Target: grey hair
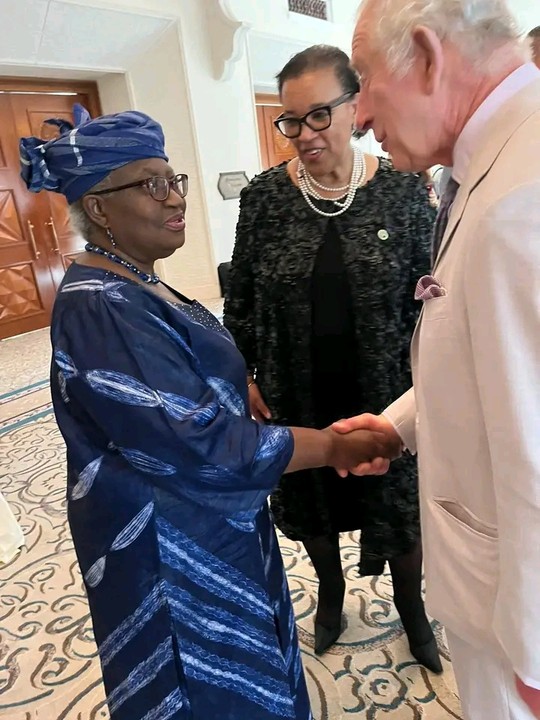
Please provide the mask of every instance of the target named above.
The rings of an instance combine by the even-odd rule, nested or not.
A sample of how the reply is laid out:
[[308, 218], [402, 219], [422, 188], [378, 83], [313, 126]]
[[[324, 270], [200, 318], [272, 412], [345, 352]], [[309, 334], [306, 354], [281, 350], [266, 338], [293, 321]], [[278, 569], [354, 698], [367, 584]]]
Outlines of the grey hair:
[[[429, 28], [442, 40], [449, 40], [456, 46], [476, 69], [487, 74], [500, 71], [493, 61], [494, 51], [504, 48], [510, 49], [513, 57], [518, 56], [527, 59], [521, 41], [521, 34], [516, 21], [505, 0], [366, 0], [365, 4], [375, 4], [378, 24], [375, 30], [376, 46], [385, 50], [390, 71], [404, 76], [411, 68], [414, 56], [413, 31], [415, 27], [422, 26]], [[500, 60], [505, 62], [510, 58], [504, 53]]]
[[[95, 231], [96, 227], [95, 223], [89, 217], [85, 209], [81, 198], [72, 203], [69, 207], [69, 214], [72, 227], [86, 240], [90, 240]], [[89, 195], [93, 191], [105, 189], [110, 186], [110, 176], [108, 176], [88, 191]]]

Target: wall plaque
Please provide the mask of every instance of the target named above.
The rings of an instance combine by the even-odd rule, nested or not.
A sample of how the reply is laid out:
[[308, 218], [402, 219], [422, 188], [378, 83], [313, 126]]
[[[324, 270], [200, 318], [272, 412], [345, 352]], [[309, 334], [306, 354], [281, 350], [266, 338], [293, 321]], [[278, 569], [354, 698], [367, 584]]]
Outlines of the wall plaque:
[[218, 184], [218, 189], [224, 200], [236, 199], [240, 197], [240, 194], [243, 188], [249, 184], [249, 179], [244, 171], [240, 171], [238, 172], [234, 172], [220, 173]]

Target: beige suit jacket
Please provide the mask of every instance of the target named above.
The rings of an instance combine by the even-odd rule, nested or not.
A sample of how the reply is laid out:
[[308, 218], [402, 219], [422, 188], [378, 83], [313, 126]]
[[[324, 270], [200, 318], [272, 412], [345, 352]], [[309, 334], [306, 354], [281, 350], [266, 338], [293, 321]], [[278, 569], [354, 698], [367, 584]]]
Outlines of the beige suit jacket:
[[433, 273], [447, 295], [425, 301], [412, 344], [413, 388], [384, 412], [393, 421], [409, 450], [418, 450], [428, 611], [457, 635], [478, 646], [507, 656], [518, 675], [531, 686], [540, 688], [540, 82], [535, 82], [502, 107], [491, 121], [470, 164], [467, 175], [457, 195]]

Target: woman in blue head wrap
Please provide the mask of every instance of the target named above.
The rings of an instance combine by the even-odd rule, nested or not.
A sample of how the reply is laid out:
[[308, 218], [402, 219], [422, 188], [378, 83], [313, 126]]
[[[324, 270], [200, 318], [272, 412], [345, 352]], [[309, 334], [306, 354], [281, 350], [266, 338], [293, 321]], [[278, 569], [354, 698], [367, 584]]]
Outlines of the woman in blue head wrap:
[[91, 609], [112, 720], [160, 720], [175, 719], [268, 720], [276, 718], [307, 720], [311, 717], [286, 579], [266, 500], [283, 472], [324, 465], [347, 468], [373, 456], [396, 453], [369, 432], [340, 436], [328, 431], [263, 426], [249, 418], [245, 364], [229, 334], [207, 310], [164, 284], [154, 272], [154, 262], [171, 255], [184, 244], [187, 176], [175, 173], [166, 159], [162, 127], [142, 113], [126, 112], [91, 120], [79, 111], [75, 127], [58, 122], [62, 135], [45, 144], [32, 137], [21, 140], [22, 175], [31, 191], [46, 189], [65, 194], [88, 244], [85, 253], [69, 267], [55, 303], [51, 331], [53, 350], [51, 381], [55, 415], [67, 445], [69, 521]]

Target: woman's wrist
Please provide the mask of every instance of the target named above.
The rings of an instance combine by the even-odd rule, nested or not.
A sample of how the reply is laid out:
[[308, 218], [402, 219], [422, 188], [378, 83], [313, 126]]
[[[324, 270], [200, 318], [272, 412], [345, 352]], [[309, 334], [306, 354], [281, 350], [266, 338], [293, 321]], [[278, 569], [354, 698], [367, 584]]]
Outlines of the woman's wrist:
[[338, 437], [330, 427], [320, 431], [321, 439], [321, 447], [324, 453], [325, 462], [325, 466], [333, 467], [334, 461], [336, 460], [337, 448], [336, 438]]

